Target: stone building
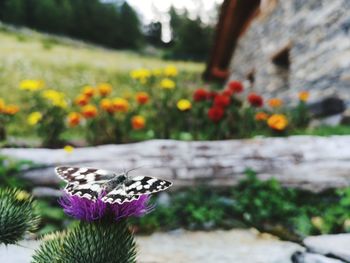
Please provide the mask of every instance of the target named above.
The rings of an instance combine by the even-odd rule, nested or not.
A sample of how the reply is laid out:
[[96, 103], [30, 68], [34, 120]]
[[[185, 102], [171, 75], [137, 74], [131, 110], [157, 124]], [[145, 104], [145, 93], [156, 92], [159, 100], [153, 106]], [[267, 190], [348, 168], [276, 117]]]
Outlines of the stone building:
[[267, 96], [281, 96], [287, 98], [294, 96], [299, 90], [310, 90], [314, 99], [329, 96], [338, 96], [350, 102], [350, 0], [225, 0], [223, 4], [213, 49], [205, 74], [205, 79], [225, 81], [229, 79], [245, 80], [253, 90], [263, 93]]

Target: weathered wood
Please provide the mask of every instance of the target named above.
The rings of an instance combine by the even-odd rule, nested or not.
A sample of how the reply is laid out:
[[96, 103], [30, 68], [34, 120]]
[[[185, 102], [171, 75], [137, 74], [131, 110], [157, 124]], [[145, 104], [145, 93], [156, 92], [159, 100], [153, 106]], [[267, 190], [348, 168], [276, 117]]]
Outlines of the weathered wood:
[[59, 179], [54, 175], [53, 167], [59, 165], [67, 165], [96, 167], [118, 171], [142, 166], [132, 174], [143, 174], [173, 180], [177, 187], [197, 185], [201, 183], [206, 183], [217, 186], [226, 186], [236, 184], [244, 175], [244, 171], [248, 168], [255, 170], [263, 180], [274, 176], [284, 185], [317, 191], [350, 185], [350, 136], [315, 137], [311, 136], [294, 136], [286, 138], [262, 138], [243, 140], [189, 142], [169, 140], [155, 140], [131, 144], [117, 145], [107, 145], [95, 147], [77, 148], [70, 154], [60, 149], [56, 150], [48, 149], [0, 149], [0, 154], [20, 159], [30, 160], [46, 167], [23, 172], [23, 176], [31, 180], [38, 185], [57, 185]]

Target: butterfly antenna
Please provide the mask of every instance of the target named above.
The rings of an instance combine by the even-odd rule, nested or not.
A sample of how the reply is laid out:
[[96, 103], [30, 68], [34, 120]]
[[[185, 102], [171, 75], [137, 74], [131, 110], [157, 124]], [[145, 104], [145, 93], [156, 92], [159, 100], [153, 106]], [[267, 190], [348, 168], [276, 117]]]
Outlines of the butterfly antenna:
[[131, 169], [127, 171], [126, 170], [126, 174], [127, 174], [132, 171], [145, 167], [145, 165], [141, 165], [143, 166], [139, 166]]

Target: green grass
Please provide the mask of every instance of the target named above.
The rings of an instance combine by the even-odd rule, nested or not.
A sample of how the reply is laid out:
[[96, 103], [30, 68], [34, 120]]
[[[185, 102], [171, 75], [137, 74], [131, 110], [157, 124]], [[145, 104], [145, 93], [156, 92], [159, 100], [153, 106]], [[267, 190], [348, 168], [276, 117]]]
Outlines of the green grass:
[[350, 126], [340, 125], [336, 126], [322, 126], [312, 129], [300, 130], [296, 131], [295, 135], [307, 135], [322, 136], [341, 135], [349, 135], [350, 133]]
[[200, 76], [204, 69], [204, 65], [200, 63], [164, 61], [156, 57], [141, 55], [137, 53], [129, 51], [121, 51], [109, 50], [80, 42], [48, 36], [28, 30], [15, 32], [0, 26], [0, 96], [13, 103], [17, 102], [20, 96], [18, 92], [12, 92], [18, 87], [18, 83], [24, 79], [42, 79], [46, 82], [48, 87], [60, 90], [66, 92], [68, 96], [73, 96], [78, 93], [82, 86], [88, 84], [93, 85], [100, 82], [109, 82], [113, 85], [115, 89], [122, 90], [130, 89], [129, 85], [129, 71], [142, 67], [153, 69], [163, 67], [169, 64], [176, 65], [187, 77], [185, 78], [191, 82], [196, 82], [200, 81]]

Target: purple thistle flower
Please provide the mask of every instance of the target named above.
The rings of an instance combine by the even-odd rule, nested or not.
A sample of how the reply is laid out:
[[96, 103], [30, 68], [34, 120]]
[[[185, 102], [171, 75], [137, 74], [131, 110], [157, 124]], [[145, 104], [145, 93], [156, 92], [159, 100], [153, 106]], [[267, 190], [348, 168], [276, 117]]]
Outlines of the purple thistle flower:
[[110, 216], [116, 221], [128, 217], [139, 217], [144, 215], [152, 211], [154, 207], [148, 204], [150, 196], [146, 195], [141, 196], [138, 200], [135, 200], [131, 202], [126, 202], [122, 204], [116, 204], [118, 203], [111, 204], [102, 202], [101, 197], [102, 199], [103, 195], [101, 196], [94, 202], [88, 199], [77, 196], [72, 196], [65, 193], [63, 197], [58, 201], [63, 208], [64, 212], [68, 215], [80, 220], [91, 222], [94, 221], [99, 220], [106, 216]]

